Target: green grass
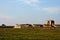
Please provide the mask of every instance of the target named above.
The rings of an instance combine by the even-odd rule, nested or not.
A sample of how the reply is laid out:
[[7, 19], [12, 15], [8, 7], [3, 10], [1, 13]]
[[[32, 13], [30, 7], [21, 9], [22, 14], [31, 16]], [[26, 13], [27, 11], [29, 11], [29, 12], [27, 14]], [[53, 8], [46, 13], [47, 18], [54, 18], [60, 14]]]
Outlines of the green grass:
[[51, 29], [49, 28], [33, 28], [35, 29], [31, 28], [26, 28], [20, 29], [8, 28], [0, 28], [0, 40], [60, 40], [60, 28]]

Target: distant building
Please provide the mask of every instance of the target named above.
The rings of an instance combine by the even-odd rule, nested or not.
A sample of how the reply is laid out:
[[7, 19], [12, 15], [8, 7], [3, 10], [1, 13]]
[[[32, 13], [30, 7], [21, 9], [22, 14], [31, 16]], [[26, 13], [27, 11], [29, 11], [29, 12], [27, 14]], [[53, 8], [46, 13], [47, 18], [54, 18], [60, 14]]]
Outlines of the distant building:
[[54, 25], [55, 23], [55, 21], [53, 20], [47, 20], [46, 23], [48, 25]]
[[33, 26], [30, 24], [20, 24], [22, 28], [28, 28]]
[[20, 28], [22, 27], [18, 24], [17, 24], [13, 27], [16, 28]]
[[53, 20], [46, 20], [46, 24], [45, 22], [44, 27], [55, 27], [55, 21]]
[[16, 28], [31, 28], [33, 26], [30, 24], [19, 24], [21, 25], [17, 24], [13, 27]]
[[35, 24], [31, 25], [35, 28], [39, 28], [44, 26], [40, 24], [39, 24]]

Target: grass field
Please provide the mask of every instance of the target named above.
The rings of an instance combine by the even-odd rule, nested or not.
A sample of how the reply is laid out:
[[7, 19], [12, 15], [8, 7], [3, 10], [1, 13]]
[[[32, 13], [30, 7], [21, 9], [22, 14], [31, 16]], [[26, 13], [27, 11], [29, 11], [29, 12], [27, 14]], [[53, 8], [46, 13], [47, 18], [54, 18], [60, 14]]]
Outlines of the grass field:
[[0, 40], [60, 40], [60, 28], [51, 29], [49, 28], [33, 28], [35, 29], [31, 28], [26, 28], [20, 29], [8, 28], [0, 28]]

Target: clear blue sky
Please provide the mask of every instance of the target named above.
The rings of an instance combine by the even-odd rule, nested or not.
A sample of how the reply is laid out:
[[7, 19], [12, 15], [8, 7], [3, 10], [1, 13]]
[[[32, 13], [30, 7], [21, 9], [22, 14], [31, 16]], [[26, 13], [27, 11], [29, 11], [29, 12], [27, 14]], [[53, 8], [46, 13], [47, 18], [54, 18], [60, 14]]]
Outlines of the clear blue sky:
[[0, 24], [12, 25], [17, 24], [27, 23], [31, 24], [35, 23], [34, 24], [38, 23], [39, 24], [44, 24], [46, 20], [50, 19], [55, 20], [56, 24], [60, 24], [60, 0], [0, 0]]

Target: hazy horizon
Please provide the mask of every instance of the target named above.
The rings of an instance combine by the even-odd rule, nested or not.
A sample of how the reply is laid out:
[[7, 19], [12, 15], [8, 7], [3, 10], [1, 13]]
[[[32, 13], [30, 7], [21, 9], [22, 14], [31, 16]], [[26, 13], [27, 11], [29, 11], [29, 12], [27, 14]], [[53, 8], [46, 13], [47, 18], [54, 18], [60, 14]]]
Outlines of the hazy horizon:
[[60, 15], [60, 0], [0, 0], [0, 25], [3, 24], [9, 25], [22, 24], [26, 24], [24, 23], [29, 24], [44, 24], [46, 20], [50, 19], [54, 20], [56, 24], [60, 24], [60, 17], [59, 19]]

